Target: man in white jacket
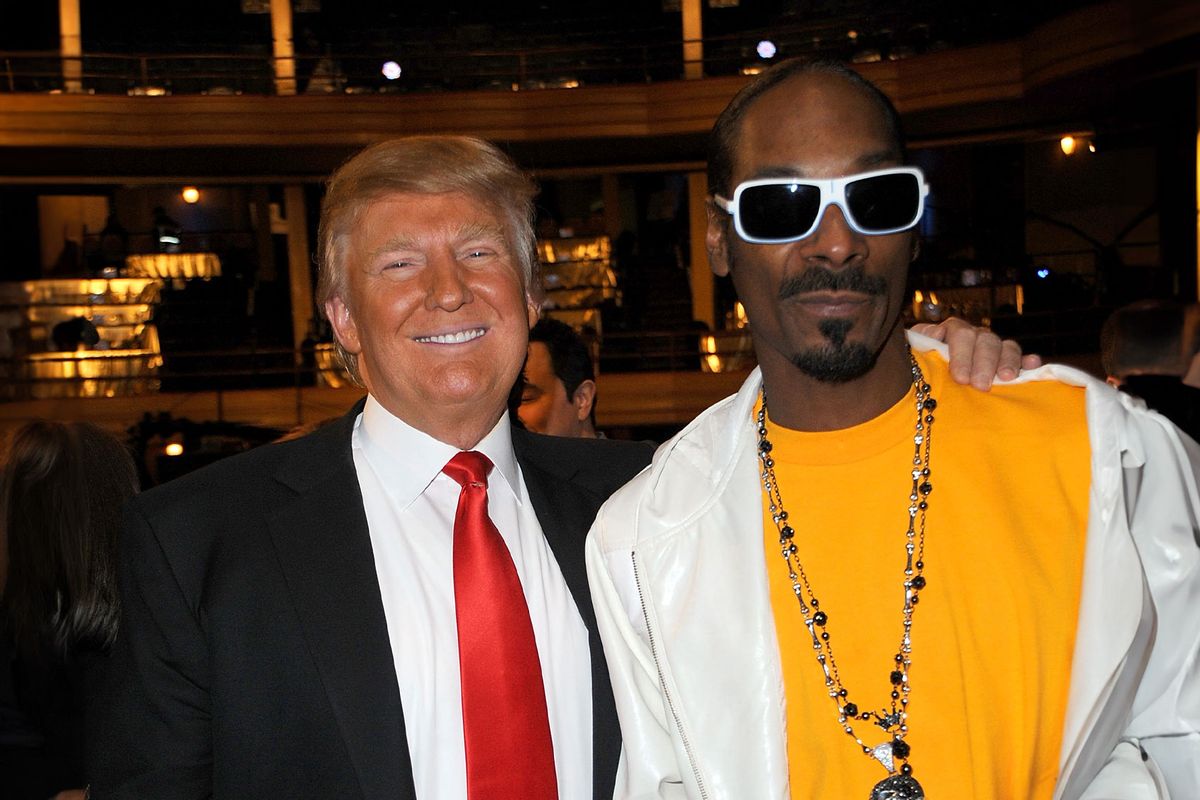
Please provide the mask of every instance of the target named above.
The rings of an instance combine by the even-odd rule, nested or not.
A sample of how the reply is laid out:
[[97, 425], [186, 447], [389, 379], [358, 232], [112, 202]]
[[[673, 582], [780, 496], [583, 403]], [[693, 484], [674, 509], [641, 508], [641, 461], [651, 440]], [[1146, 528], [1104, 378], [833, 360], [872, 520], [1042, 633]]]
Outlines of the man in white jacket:
[[1050, 365], [982, 394], [955, 385], [936, 342], [904, 333], [899, 320], [927, 188], [920, 170], [905, 166], [897, 113], [880, 90], [840, 64], [787, 62], [767, 72], [737, 96], [714, 126], [709, 164], [710, 204], [707, 243], [714, 272], [731, 275], [748, 313], [759, 366], [737, 395], [713, 406], [659, 450], [652, 465], [604, 505], [587, 542], [589, 575], [625, 740], [616, 797], [911, 799], [924, 798], [1200, 798], [1200, 497], [1196, 492], [1200, 448], [1161, 418], [1078, 371]]

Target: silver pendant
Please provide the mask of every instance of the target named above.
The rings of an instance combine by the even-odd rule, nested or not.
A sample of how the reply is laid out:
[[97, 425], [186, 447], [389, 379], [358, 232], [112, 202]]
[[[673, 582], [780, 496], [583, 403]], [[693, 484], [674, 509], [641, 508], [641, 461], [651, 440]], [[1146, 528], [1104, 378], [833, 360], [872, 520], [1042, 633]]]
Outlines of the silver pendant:
[[889, 773], [894, 771], [894, 760], [891, 742], [886, 742], [873, 748], [871, 755], [880, 762]]
[[918, 782], [910, 776], [902, 775], [891, 776], [876, 784], [870, 796], [870, 800], [924, 800], [925, 796], [922, 788]]

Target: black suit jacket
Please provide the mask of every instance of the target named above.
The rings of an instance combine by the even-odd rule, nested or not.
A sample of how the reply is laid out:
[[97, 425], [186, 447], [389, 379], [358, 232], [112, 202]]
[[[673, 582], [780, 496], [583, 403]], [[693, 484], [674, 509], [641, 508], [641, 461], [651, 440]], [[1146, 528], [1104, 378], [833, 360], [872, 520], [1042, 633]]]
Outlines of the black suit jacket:
[[[106, 672], [106, 680], [89, 717], [89, 778], [95, 798], [309, 797], [378, 800], [415, 797], [402, 708], [364, 509], [351, 453], [351, 431], [361, 404], [339, 421], [296, 441], [259, 448], [146, 492], [130, 503], [120, 546], [121, 626]], [[649, 461], [648, 445], [545, 437], [514, 430], [513, 443], [535, 511], [590, 634], [593, 680], [595, 798], [611, 798], [619, 752], [619, 729], [584, 572], [583, 538], [603, 500]]]

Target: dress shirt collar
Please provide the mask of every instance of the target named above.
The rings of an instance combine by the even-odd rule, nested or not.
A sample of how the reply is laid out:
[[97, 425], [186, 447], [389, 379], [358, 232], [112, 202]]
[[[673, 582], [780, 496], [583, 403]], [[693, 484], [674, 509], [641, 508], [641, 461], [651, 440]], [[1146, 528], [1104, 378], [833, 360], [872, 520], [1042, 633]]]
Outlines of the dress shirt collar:
[[[388, 411], [372, 396], [368, 395], [358, 426], [364, 453], [383, 479], [401, 508], [406, 508], [419, 497], [440, 473], [443, 467], [460, 449], [440, 441], [408, 424]], [[495, 466], [488, 487], [496, 488], [495, 476], [498, 471], [517, 502], [521, 500], [518, 465], [512, 448], [511, 429], [508, 415], [504, 413], [492, 429], [473, 449], [486, 455]]]

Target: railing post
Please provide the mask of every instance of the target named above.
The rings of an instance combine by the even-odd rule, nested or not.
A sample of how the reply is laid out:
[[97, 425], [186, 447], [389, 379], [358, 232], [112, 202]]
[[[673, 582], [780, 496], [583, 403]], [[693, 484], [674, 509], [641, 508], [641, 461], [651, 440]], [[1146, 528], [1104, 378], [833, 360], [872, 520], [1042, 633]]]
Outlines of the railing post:
[[59, 0], [60, 49], [62, 58], [63, 88], [66, 93], [83, 93], [82, 77], [82, 47], [79, 0]]
[[276, 94], [282, 96], [288, 96], [297, 94], [296, 71], [294, 53], [292, 9], [290, 0], [271, 0], [271, 19], [273, 39], [274, 70]]
[[682, 27], [684, 74], [685, 79], [698, 79], [703, 77], [703, 34], [701, 0], [682, 0]]

